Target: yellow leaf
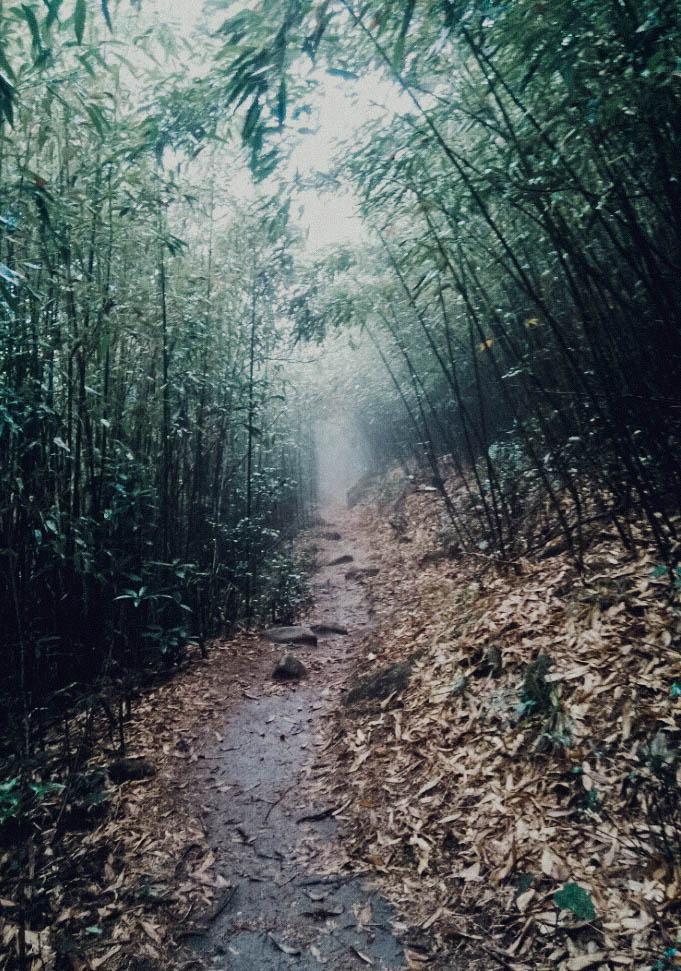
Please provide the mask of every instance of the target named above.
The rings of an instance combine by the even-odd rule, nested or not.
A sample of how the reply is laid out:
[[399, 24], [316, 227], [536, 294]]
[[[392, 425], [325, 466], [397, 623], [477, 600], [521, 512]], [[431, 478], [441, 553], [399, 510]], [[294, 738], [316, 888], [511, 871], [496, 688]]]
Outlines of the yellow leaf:
[[488, 349], [491, 348], [494, 342], [492, 338], [488, 338], [479, 344], [479, 351], [483, 352]]
[[528, 328], [534, 326], [538, 326], [540, 322], [538, 318], [532, 317], [525, 321], [525, 327]]

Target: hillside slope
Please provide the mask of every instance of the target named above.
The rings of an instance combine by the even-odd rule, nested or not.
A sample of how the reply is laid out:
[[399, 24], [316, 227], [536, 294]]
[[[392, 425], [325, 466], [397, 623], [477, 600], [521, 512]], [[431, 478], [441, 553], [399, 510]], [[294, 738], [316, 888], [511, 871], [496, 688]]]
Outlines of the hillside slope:
[[628, 559], [614, 536], [604, 531], [593, 539], [581, 578], [563, 554], [513, 565], [497, 564], [482, 555], [450, 559], [438, 552], [439, 502], [431, 492], [410, 492], [402, 503], [400, 523], [376, 516], [377, 490], [363, 498], [363, 519], [382, 569], [370, 583], [377, 623], [366, 641], [362, 675], [404, 661], [411, 667], [408, 688], [349, 706], [340, 717], [328, 773], [328, 785], [355, 798], [346, 814], [346, 846], [354, 866], [375, 868], [383, 891], [400, 905], [409, 922], [436, 931], [440, 950], [430, 953], [428, 966], [451, 967], [456, 955], [485, 951], [491, 964], [518, 969], [663, 968], [681, 965], [674, 949], [681, 901], [681, 816], [678, 799], [678, 742], [680, 735], [679, 593], [649, 551]]

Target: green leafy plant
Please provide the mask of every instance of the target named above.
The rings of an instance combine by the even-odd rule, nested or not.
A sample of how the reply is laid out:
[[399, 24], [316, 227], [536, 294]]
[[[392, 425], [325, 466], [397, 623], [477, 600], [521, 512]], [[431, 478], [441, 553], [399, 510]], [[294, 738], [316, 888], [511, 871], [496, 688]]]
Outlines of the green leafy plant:
[[16, 777], [0, 783], [0, 825], [8, 820], [16, 818], [20, 804], [19, 785], [19, 779]]
[[672, 971], [672, 969], [680, 967], [677, 959], [681, 952], [680, 952], [678, 947], [670, 947], [665, 950], [662, 958], [658, 959], [653, 966], [653, 971]]
[[62, 784], [49, 781], [45, 782], [30, 781], [22, 795], [21, 779], [17, 776], [0, 783], [0, 825], [12, 820], [17, 820], [22, 816], [26, 817], [37, 809], [45, 800], [48, 796], [64, 788]]
[[528, 665], [520, 691], [521, 700], [518, 710], [520, 715], [548, 714], [554, 704], [551, 686], [546, 682], [545, 678], [552, 664], [552, 659], [547, 655], [540, 655], [535, 661]]
[[659, 579], [665, 576], [665, 575], [670, 577], [672, 584], [675, 589], [681, 589], [681, 566], [667, 565], [659, 565], [652, 569], [650, 575], [655, 579]]
[[572, 723], [562, 701], [560, 684], [546, 682], [546, 676], [553, 662], [548, 655], [541, 655], [528, 666], [520, 690], [520, 701], [516, 707], [517, 712], [534, 730], [534, 739], [532, 746], [535, 750], [550, 749], [568, 749], [572, 743]]
[[631, 772], [628, 778], [628, 786], [633, 797], [639, 800], [644, 807], [648, 822], [649, 840], [662, 855], [675, 866], [681, 858], [681, 796], [677, 779], [680, 754], [678, 749], [670, 745], [667, 733], [659, 730], [654, 737], [639, 750], [638, 759], [640, 768]]
[[596, 919], [596, 914], [592, 898], [586, 890], [577, 884], [573, 883], [566, 883], [554, 896], [554, 902], [559, 909], [566, 909], [573, 913], [577, 917], [587, 921], [592, 921]]

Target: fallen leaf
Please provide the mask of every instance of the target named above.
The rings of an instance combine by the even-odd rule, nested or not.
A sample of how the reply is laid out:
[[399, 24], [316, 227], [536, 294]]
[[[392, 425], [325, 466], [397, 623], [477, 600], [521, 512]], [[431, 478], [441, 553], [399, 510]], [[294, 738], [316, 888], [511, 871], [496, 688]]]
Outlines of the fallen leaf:
[[162, 943], [162, 939], [158, 931], [154, 925], [147, 921], [140, 921], [141, 926], [145, 932], [159, 947]]
[[357, 920], [358, 929], [362, 930], [366, 925], [370, 923], [373, 917], [373, 913], [371, 903], [368, 901], [362, 905], [358, 903], [353, 906], [353, 911]]
[[439, 918], [443, 912], [443, 907], [439, 907], [424, 921], [420, 925], [422, 929], [426, 930], [432, 926]]
[[598, 951], [590, 954], [582, 955], [571, 958], [563, 966], [566, 971], [583, 971], [583, 969], [591, 967], [596, 964], [602, 963], [608, 961], [608, 952]]
[[370, 966], [374, 967], [374, 962], [365, 954], [353, 946], [350, 949], [361, 961]]
[[529, 889], [517, 897], [515, 902], [518, 909], [522, 913], [524, 913], [532, 899], [535, 897], [536, 893], [533, 889]]
[[90, 966], [94, 971], [101, 967], [105, 967], [108, 962], [118, 953], [122, 950], [121, 945], [116, 945], [110, 949], [107, 953], [100, 957], [96, 958], [90, 960]]
[[268, 933], [268, 937], [278, 950], [285, 954], [293, 956], [301, 954], [300, 948], [280, 942], [275, 938], [273, 934]]

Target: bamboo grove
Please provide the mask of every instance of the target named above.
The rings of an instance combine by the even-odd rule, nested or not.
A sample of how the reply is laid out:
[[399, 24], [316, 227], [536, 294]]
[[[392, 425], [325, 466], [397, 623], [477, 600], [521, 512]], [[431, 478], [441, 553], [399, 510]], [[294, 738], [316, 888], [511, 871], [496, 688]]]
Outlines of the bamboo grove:
[[[0, 448], [2, 456], [0, 596], [6, 655], [5, 694], [40, 712], [56, 690], [114, 675], [176, 656], [185, 640], [293, 608], [300, 582], [281, 538], [309, 515], [316, 493], [309, 396], [291, 384], [285, 361], [292, 345], [348, 332], [363, 350], [351, 366], [353, 403], [376, 461], [416, 462], [431, 471], [458, 547], [507, 561], [560, 538], [579, 566], [593, 522], [607, 525], [631, 550], [651, 536], [663, 571], [675, 568], [680, 497], [681, 261], [679, 6], [670, 0], [578, 0], [574, 3], [419, 0], [361, 5], [341, 0], [206, 5], [219, 19], [193, 45], [138, 9], [55, 2], [0, 9], [3, 33], [0, 91]], [[314, 184], [354, 192], [369, 238], [307, 262], [288, 214], [297, 185], [286, 162], [314, 125], [323, 76], [352, 87], [379, 82], [393, 92], [392, 108], [368, 119]], [[239, 204], [228, 190], [244, 152], [264, 190]]]
[[236, 623], [287, 618], [301, 596], [302, 582], [283, 540], [308, 516], [314, 497], [313, 457], [300, 415], [291, 409], [280, 358], [288, 339], [281, 304], [296, 242], [278, 201], [239, 208], [224, 187], [217, 158], [192, 160], [200, 143], [194, 132], [172, 162], [162, 165], [162, 122], [167, 86], [138, 64], [135, 74], [146, 72], [144, 87], [123, 62], [104, 22], [89, 24], [90, 43], [83, 43], [83, 27], [66, 20], [25, 24], [28, 7], [2, 11], [5, 65], [12, 66], [13, 90], [0, 133], [0, 619], [3, 636], [1, 705], [7, 741], [32, 748], [35, 736], [89, 686], [113, 685], [126, 694], [146, 669], [173, 664], [189, 641], [231, 631]]
[[[609, 522], [630, 549], [637, 545], [629, 523], [643, 514], [664, 567], [674, 561], [680, 488], [680, 301], [677, 283], [681, 262], [679, 8], [677, 3], [591, 0], [560, 4], [526, 0], [464, 4], [445, 1], [363, 4], [341, 2], [281, 4], [279, 21], [258, 11], [239, 12], [222, 26], [229, 98], [248, 109], [243, 135], [266, 167], [277, 149], [277, 122], [298, 111], [309, 95], [286, 65], [291, 53], [350, 79], [378, 73], [402, 94], [401, 107], [366, 125], [364, 136], [354, 138], [331, 177], [360, 193], [363, 216], [374, 232], [373, 279], [368, 280], [366, 254], [337, 282], [333, 300], [312, 299], [321, 333], [334, 321], [359, 323], [389, 374], [393, 392], [376, 403], [370, 428], [391, 457], [411, 455], [430, 466], [461, 546], [512, 556], [561, 535], [579, 563], [590, 523]], [[445, 486], [447, 462], [456, 466], [478, 526], [472, 530]]]

